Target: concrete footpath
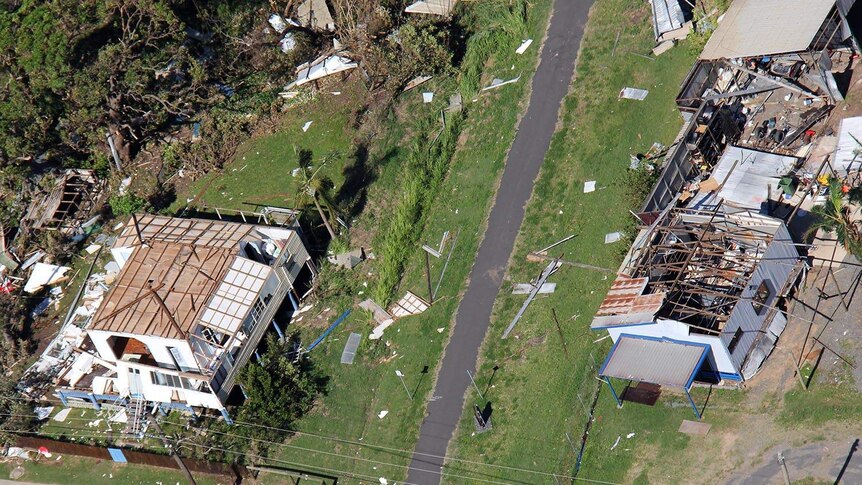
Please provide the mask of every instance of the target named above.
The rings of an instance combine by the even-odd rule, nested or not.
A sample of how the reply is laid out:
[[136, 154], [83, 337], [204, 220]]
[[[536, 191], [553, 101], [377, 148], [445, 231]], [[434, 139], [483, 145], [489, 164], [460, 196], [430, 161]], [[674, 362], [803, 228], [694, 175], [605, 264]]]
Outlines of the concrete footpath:
[[509, 154], [486, 230], [470, 275], [469, 284], [461, 304], [458, 309], [453, 332], [444, 357], [433, 394], [436, 398], [429, 403], [410, 466], [407, 482], [418, 485], [435, 485], [440, 482], [443, 462], [450, 441], [462, 415], [465, 393], [470, 383], [466, 372], [475, 370], [479, 350], [487, 331], [493, 305], [497, 295], [524, 216], [525, 209], [556, 126], [562, 102], [568, 91], [574, 72], [576, 59], [592, 0], [556, 0], [538, 68], [533, 80], [530, 101]]

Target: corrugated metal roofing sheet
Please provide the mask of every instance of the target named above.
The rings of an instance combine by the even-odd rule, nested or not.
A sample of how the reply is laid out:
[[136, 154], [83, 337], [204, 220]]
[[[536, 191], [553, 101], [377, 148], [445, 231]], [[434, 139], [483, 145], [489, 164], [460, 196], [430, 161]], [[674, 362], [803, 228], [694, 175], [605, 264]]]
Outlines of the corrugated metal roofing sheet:
[[620, 275], [615, 280], [599, 308], [591, 325], [593, 329], [637, 323], [644, 323], [652, 321], [654, 315], [664, 303], [665, 293], [659, 293], [643, 295], [648, 283], [648, 278], [630, 278]]
[[683, 12], [679, 4], [678, 0], [651, 0], [653, 15], [654, 29], [656, 40], [665, 33], [680, 29], [685, 21]]
[[723, 19], [705, 46], [700, 58], [710, 60], [715, 59], [760, 56], [804, 51], [809, 47], [835, 4], [835, 0], [735, 0], [730, 6]]
[[650, 383], [672, 387], [689, 388], [706, 355], [708, 347], [706, 344], [699, 344], [662, 339], [658, 339], [621, 335], [610, 352], [599, 373], [603, 376]]
[[851, 117], [842, 119], [840, 123], [837, 145], [835, 151], [835, 155], [831, 164], [835, 170], [841, 173], [845, 173], [850, 168], [857, 169], [862, 168], [862, 117]]
[[734, 206], [760, 211], [768, 196], [767, 189], [770, 185], [773, 190], [777, 189], [780, 178], [790, 172], [798, 162], [797, 158], [732, 146], [728, 146], [714, 169], [712, 176], [720, 185], [717, 195], [717, 199], [723, 199]]

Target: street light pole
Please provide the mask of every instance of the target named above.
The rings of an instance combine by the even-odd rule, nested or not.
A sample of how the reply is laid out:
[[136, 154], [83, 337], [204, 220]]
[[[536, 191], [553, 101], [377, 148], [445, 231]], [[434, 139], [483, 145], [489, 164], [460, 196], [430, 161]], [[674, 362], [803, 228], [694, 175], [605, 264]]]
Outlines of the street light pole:
[[413, 397], [405, 383], [404, 378], [404, 374], [399, 370], [394, 371], [401, 381], [402, 384], [410, 400], [413, 401]]

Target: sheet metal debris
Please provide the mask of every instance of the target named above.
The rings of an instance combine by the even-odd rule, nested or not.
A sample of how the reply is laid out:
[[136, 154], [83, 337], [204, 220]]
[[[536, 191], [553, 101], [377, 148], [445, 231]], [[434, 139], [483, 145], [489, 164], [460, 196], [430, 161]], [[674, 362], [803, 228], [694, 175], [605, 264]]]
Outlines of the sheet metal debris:
[[619, 98], [624, 99], [629, 99], [642, 101], [646, 98], [650, 91], [646, 90], [637, 88], [626, 87], [621, 90], [619, 94]]
[[529, 305], [543, 286], [548, 278], [562, 266], [562, 262], [556, 258], [555, 260], [551, 261], [542, 272], [528, 297], [518, 312], [504, 332], [502, 336], [503, 339], [507, 338]]
[[23, 290], [28, 293], [35, 293], [45, 286], [56, 284], [65, 280], [65, 274], [72, 268], [42, 263], [36, 263], [28, 280]]
[[[513, 289], [512, 294], [517, 295], [528, 294], [532, 292], [535, 288], [534, 284], [528, 283], [519, 283], [514, 285]], [[549, 294], [554, 292], [556, 287], [556, 283], [544, 283], [539, 289], [537, 293], [540, 294]]]
[[358, 347], [361, 340], [361, 335], [357, 333], [351, 333], [348, 338], [340, 359], [341, 364], [352, 364], [355, 358], [356, 351]]
[[622, 234], [619, 232], [613, 232], [605, 235], [605, 239], [604, 240], [605, 244], [609, 244], [620, 241], [622, 238]]
[[586, 193], [590, 193], [595, 191], [596, 189], [596, 181], [594, 180], [592, 181], [587, 181], [584, 183], [584, 187], [583, 192]]
[[492, 80], [491, 84], [483, 88], [482, 87], [482, 92], [490, 90], [509, 84], [519, 81], [521, 76], [520, 75], [515, 78], [510, 79], [505, 81], [499, 78], [496, 78]]

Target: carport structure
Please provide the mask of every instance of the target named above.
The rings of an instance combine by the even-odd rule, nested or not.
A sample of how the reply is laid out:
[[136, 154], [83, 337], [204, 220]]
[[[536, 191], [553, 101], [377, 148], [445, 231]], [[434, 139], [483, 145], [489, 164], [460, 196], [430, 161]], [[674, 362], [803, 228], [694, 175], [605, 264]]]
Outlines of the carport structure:
[[679, 341], [666, 338], [648, 337], [639, 335], [623, 334], [617, 340], [605, 360], [598, 374], [606, 382], [619, 407], [622, 407], [622, 402], [611, 382], [611, 378], [642, 382], [683, 389], [698, 419], [702, 416], [689, 393], [696, 377], [706, 362], [710, 347], [706, 344]]

